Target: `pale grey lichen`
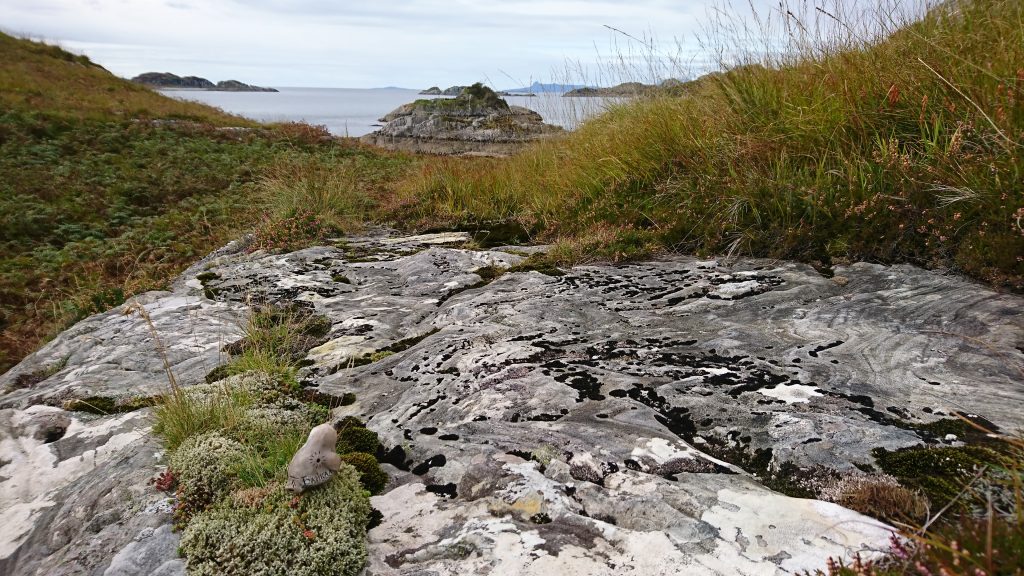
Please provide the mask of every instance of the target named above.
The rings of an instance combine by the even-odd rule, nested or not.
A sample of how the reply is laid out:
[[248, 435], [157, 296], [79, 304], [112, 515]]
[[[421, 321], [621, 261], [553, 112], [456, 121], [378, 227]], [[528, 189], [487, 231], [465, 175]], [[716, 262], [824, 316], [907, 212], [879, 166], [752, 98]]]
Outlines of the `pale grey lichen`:
[[183, 533], [179, 551], [188, 559], [188, 573], [196, 576], [229, 575], [293, 576], [355, 575], [362, 569], [366, 557], [365, 534], [370, 508], [368, 493], [360, 486], [357, 471], [344, 463], [331, 482], [295, 498], [279, 483], [269, 486], [263, 497], [254, 500], [249, 493], [239, 493], [193, 518]]
[[179, 501], [186, 517], [216, 502], [229, 492], [232, 486], [233, 471], [244, 458], [245, 450], [241, 444], [224, 436], [216, 431], [187, 438], [171, 456], [170, 467], [179, 482]]

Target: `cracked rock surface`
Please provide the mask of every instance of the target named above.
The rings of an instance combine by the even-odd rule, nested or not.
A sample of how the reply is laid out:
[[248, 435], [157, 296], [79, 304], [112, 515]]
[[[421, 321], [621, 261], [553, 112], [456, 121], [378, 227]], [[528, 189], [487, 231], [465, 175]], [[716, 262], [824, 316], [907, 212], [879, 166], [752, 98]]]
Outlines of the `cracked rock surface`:
[[[384, 520], [370, 531], [368, 574], [782, 574], [822, 568], [827, 558], [884, 548], [891, 528], [835, 504], [787, 496], [761, 482], [774, 472], [799, 470], [850, 473], [873, 465], [872, 449], [960, 441], [931, 432], [928, 424], [960, 414], [1009, 432], [1023, 426], [1024, 385], [1017, 367], [1024, 363], [1024, 302], [955, 277], [909, 267], [860, 264], [837, 268], [830, 279], [804, 265], [756, 260], [725, 262], [679, 257], [622, 266], [580, 266], [558, 276], [508, 269], [526, 260], [520, 249], [463, 250], [466, 235], [444, 234], [400, 238], [383, 232], [287, 255], [243, 254], [237, 245], [215, 253], [187, 271], [171, 290], [138, 298], [148, 317], [120, 308], [86, 319], [0, 377], [0, 511], [12, 520], [0, 533], [0, 572], [6, 574], [181, 573], [161, 494], [145, 482], [161, 469], [147, 408], [119, 414], [167, 388], [163, 355], [181, 385], [196, 384], [227, 357], [223, 347], [239, 339], [251, 301], [300, 305], [330, 319], [330, 333], [307, 355], [301, 383], [338, 398], [354, 394], [356, 402], [334, 409], [334, 417], [357, 416], [380, 435], [391, 483], [373, 502]], [[107, 415], [84, 414], [76, 400], [113, 406]], [[104, 499], [103, 489], [132, 497]]]

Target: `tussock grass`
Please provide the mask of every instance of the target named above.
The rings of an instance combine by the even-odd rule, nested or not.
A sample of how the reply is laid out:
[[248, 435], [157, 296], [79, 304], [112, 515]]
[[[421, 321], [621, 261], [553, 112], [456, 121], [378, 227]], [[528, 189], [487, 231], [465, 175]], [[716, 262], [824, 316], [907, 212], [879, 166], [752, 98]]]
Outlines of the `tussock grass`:
[[175, 450], [186, 438], [217, 430], [236, 428], [244, 415], [246, 409], [253, 401], [245, 391], [230, 387], [222, 382], [209, 394], [195, 394], [184, 388], [174, 387], [163, 397], [161, 402], [154, 409], [155, 422], [154, 431], [164, 438], [165, 444], [171, 450]]
[[[860, 26], [826, 25], [839, 16], [814, 12], [822, 22], [813, 25], [792, 15], [762, 22], [763, 43], [753, 41], [750, 30], [719, 30], [720, 35], [738, 34], [732, 44], [746, 51], [731, 57], [743, 65], [688, 83], [684, 96], [658, 96], [615, 107], [560, 140], [540, 144], [507, 161], [469, 162], [452, 159], [428, 164], [401, 187], [399, 204], [410, 221], [457, 221], [516, 220], [545, 240], [568, 239], [607, 238], [609, 227], [624, 251], [607, 250], [602, 242], [591, 242], [600, 256], [629, 257], [633, 246], [643, 255], [653, 243], [662, 249], [702, 254], [732, 254], [793, 258], [824, 264], [858, 260], [952, 266], [993, 284], [1024, 290], [1024, 230], [1017, 223], [1024, 211], [1021, 148], [1024, 138], [1024, 5], [1011, 0], [947, 2], [933, 7], [917, 22], [898, 18], [894, 9], [856, 16]], [[783, 30], [781, 48], [771, 34]]]

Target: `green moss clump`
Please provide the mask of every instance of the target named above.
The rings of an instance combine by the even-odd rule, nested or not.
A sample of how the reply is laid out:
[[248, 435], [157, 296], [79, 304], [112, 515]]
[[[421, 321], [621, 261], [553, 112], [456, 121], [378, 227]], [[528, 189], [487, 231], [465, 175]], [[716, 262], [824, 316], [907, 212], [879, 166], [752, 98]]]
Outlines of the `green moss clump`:
[[356, 575], [362, 568], [366, 559], [365, 531], [371, 508], [367, 494], [359, 483], [356, 469], [343, 465], [331, 482], [295, 498], [279, 482], [267, 488], [264, 496], [254, 501], [239, 493], [222, 504], [196, 516], [183, 533], [179, 551], [188, 559], [188, 572], [194, 576], [219, 575], [317, 576], [324, 575]]
[[381, 493], [388, 482], [388, 475], [383, 471], [375, 458], [370, 454], [362, 452], [353, 452], [342, 455], [342, 460], [350, 465], [359, 471], [360, 481], [365, 488], [374, 495]]
[[223, 364], [216, 367], [205, 376], [205, 383], [211, 383], [216, 382], [230, 376], [230, 372], [226, 364]]
[[339, 453], [364, 452], [362, 453], [374, 454], [380, 445], [379, 438], [376, 433], [361, 426], [347, 426], [343, 425], [339, 431], [339, 436], [337, 444], [337, 449]]
[[170, 467], [179, 481], [178, 504], [177, 509], [179, 520], [187, 521], [191, 516], [217, 502], [232, 489], [233, 471], [244, 461], [245, 449], [241, 444], [224, 436], [215, 431], [186, 438], [170, 458]]
[[220, 279], [220, 275], [216, 273], [211, 271], [207, 271], [197, 275], [196, 278], [198, 280], [203, 284], [212, 280]]
[[103, 415], [129, 412], [156, 405], [158, 401], [156, 397], [134, 397], [120, 401], [109, 397], [94, 396], [90, 397], [71, 399], [64, 402], [62, 408], [68, 411], [75, 411]]
[[999, 465], [1003, 458], [1000, 454], [990, 449], [976, 446], [929, 448], [913, 447], [892, 452], [877, 447], [872, 453], [881, 469], [886, 473], [898, 479], [902, 485], [921, 490], [931, 502], [933, 509], [938, 509], [946, 505], [961, 492], [966, 482], [983, 466]]

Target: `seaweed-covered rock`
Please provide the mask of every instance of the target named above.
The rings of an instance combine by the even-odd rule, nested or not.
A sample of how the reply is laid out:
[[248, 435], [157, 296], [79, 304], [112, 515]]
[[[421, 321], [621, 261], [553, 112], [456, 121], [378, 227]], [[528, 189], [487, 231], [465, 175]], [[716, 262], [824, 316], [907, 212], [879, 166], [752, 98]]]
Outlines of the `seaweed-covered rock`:
[[180, 549], [188, 561], [188, 573], [198, 576], [224, 576], [256, 574], [305, 576], [354, 575], [362, 569], [366, 558], [365, 532], [370, 510], [367, 494], [360, 484], [356, 470], [344, 464], [331, 481], [318, 489], [295, 498], [280, 484], [270, 487], [265, 496], [256, 500], [236, 497], [195, 517], [183, 532]]

